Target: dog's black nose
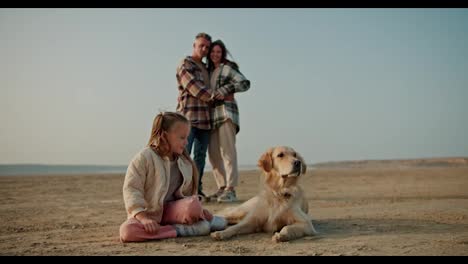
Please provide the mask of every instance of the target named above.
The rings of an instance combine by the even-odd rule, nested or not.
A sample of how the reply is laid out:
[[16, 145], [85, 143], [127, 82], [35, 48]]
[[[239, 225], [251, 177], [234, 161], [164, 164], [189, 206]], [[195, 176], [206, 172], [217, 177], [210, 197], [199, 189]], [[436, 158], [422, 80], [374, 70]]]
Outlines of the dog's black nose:
[[301, 161], [299, 160], [295, 160], [294, 163], [294, 167], [299, 167], [301, 165]]

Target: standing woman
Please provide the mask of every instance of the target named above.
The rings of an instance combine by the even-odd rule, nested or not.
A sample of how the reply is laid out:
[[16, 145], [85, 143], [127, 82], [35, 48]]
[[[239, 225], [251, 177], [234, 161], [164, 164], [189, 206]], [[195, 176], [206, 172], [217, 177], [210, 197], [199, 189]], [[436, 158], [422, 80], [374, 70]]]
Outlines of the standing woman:
[[212, 130], [208, 149], [209, 159], [213, 168], [213, 172], [218, 188], [217, 192], [208, 197], [213, 200], [215, 199], [219, 202], [235, 202], [237, 199], [235, 188], [238, 184], [239, 177], [236, 146], [236, 134], [240, 131], [239, 120], [239, 113], [237, 104], [234, 98], [234, 93], [247, 91], [250, 87], [250, 83], [239, 70], [238, 65], [234, 62], [227, 59], [228, 50], [221, 40], [216, 40], [211, 44], [207, 59], [208, 72], [210, 73], [210, 83], [215, 101], [214, 105], [211, 109]]

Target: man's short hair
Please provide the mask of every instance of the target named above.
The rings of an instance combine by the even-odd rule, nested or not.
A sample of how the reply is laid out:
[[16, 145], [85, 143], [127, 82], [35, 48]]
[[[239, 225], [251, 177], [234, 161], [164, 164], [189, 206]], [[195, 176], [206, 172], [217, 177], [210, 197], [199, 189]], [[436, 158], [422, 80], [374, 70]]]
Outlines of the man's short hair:
[[209, 41], [211, 42], [212, 40], [211, 36], [209, 34], [202, 32], [200, 33], [198, 33], [195, 38], [196, 39], [200, 38], [204, 38]]

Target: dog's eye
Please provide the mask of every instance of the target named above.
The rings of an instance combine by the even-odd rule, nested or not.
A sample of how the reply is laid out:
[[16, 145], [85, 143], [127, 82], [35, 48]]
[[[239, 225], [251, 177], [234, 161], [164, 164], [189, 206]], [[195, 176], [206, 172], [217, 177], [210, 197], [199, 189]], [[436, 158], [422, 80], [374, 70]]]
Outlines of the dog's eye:
[[281, 158], [285, 156], [284, 155], [282, 152], [278, 154], [277, 157]]
[[297, 157], [297, 153], [293, 153], [293, 157]]

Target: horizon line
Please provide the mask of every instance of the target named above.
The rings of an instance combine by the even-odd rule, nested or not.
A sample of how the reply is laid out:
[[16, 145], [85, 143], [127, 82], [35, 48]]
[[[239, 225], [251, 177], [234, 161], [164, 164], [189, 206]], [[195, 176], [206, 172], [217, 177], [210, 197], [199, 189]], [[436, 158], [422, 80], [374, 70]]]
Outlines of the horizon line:
[[[374, 161], [400, 161], [419, 160], [448, 159], [468, 159], [468, 156], [435, 156], [431, 157], [407, 158], [400, 158], [378, 159], [357, 159], [335, 160], [331, 160], [312, 163], [305, 163], [308, 165], [341, 162], [351, 162]], [[31, 165], [36, 166], [96, 166], [115, 167], [119, 167], [128, 166], [128, 164], [113, 165], [105, 164], [89, 164], [85, 163], [77, 164], [67, 164], [45, 163], [0, 163], [0, 166], [14, 165], [31, 166]], [[257, 164], [239, 164], [239, 166], [244, 166], [257, 167]], [[211, 167], [211, 164], [207, 163], [205, 167]]]

